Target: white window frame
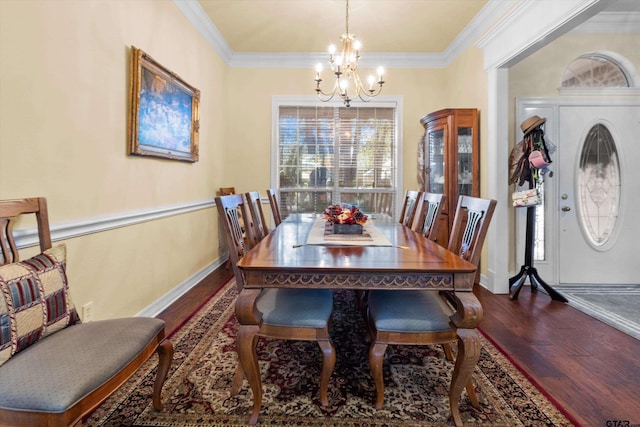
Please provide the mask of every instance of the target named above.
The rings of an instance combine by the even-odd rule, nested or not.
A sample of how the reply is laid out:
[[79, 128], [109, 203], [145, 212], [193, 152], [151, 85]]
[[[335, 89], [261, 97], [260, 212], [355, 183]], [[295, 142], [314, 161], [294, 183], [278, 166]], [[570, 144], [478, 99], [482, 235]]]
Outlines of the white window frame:
[[[279, 188], [279, 171], [280, 167], [279, 160], [279, 113], [280, 107], [287, 106], [316, 107], [343, 107], [343, 104], [338, 105], [332, 102], [326, 103], [319, 100], [313, 96], [272, 96], [272, 127], [271, 148], [270, 171], [270, 188]], [[396, 183], [394, 202], [396, 208], [395, 217], [399, 216], [403, 195], [403, 166], [404, 164], [402, 144], [402, 119], [403, 115], [402, 104], [402, 97], [398, 96], [380, 96], [363, 105], [357, 102], [353, 107], [389, 108], [395, 108], [395, 156], [397, 163], [395, 170], [394, 182]]]

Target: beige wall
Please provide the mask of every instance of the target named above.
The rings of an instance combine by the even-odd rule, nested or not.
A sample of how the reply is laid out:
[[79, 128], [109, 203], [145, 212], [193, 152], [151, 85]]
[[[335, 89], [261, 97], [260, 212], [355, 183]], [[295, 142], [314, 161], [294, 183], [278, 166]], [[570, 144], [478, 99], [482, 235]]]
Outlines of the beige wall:
[[455, 108], [479, 108], [480, 128], [480, 144], [481, 176], [480, 181], [481, 195], [485, 195], [487, 191], [487, 172], [486, 162], [488, 150], [487, 117], [485, 113], [487, 106], [487, 74], [483, 68], [483, 58], [481, 49], [471, 47], [458, 57], [447, 69], [448, 80], [447, 85], [450, 107]]
[[[271, 108], [273, 95], [288, 96], [315, 96], [314, 69], [260, 69], [232, 68], [230, 72], [229, 86], [234, 89], [228, 103], [229, 123], [225, 156], [229, 165], [235, 165], [242, 161], [246, 162], [244, 168], [228, 171], [229, 181], [235, 184], [236, 188], [245, 191], [254, 187], [256, 181], [261, 182], [258, 188], [263, 191], [268, 188], [270, 176], [270, 163], [265, 159], [270, 159], [271, 135]], [[403, 126], [402, 130], [404, 163], [403, 168], [403, 179], [405, 189], [417, 187], [417, 162], [416, 158], [418, 142], [424, 131], [419, 121], [426, 114], [437, 109], [449, 107], [448, 102], [447, 73], [445, 69], [392, 69], [386, 71], [383, 94], [390, 96], [401, 96], [403, 101]], [[244, 174], [247, 169], [253, 172], [249, 175]]]
[[[223, 158], [221, 152], [224, 135], [227, 67], [170, 0], [102, 1], [61, 1], [1, 0], [0, 6], [0, 199], [34, 196], [48, 197], [51, 225], [211, 198], [223, 181]], [[93, 300], [95, 318], [133, 315], [218, 258], [216, 213], [210, 209], [68, 240], [68, 271], [76, 306]], [[200, 161], [194, 164], [126, 155], [129, 48], [131, 44], [142, 49], [201, 91]]]
[[509, 74], [510, 124], [513, 130], [512, 134], [514, 138], [518, 124], [514, 124], [516, 107], [515, 102], [517, 97], [552, 97], [559, 96], [559, 90], [565, 69], [572, 60], [586, 53], [597, 51], [611, 51], [623, 56], [635, 67], [636, 72], [640, 72], [640, 35], [589, 34], [569, 33], [546, 46], [511, 68]]
[[[479, 108], [480, 132], [480, 197], [486, 197], [487, 191], [488, 173], [493, 172], [488, 170], [487, 161], [489, 143], [487, 129], [487, 105], [488, 83], [487, 74], [483, 68], [483, 55], [480, 49], [471, 47], [458, 57], [447, 69], [448, 80], [447, 86], [449, 92], [451, 108]], [[481, 274], [487, 275], [488, 245], [485, 243], [480, 262], [480, 270]]]
[[[0, 199], [30, 196], [46, 196], [52, 225], [213, 198], [218, 187], [233, 186], [239, 191], [268, 188], [271, 135], [271, 100], [273, 95], [314, 95], [313, 69], [256, 69], [228, 68], [170, 0], [107, 1], [103, 0], [67, 1], [1, 0], [0, 7]], [[67, 240], [69, 278], [77, 307], [93, 300], [95, 319], [134, 315], [219, 258], [217, 216], [213, 208]], [[126, 155], [129, 47], [139, 47], [201, 91], [200, 161], [194, 164]], [[486, 80], [480, 51], [471, 47], [447, 69], [388, 69], [384, 94], [403, 97], [403, 177], [405, 189], [417, 187], [417, 145], [424, 131], [418, 120], [429, 112], [448, 107], [473, 107], [486, 109]], [[28, 248], [22, 257], [37, 252], [36, 248]]]
[[[228, 101], [229, 124], [225, 147], [225, 156], [230, 166], [245, 161], [246, 167], [228, 171], [229, 182], [235, 184], [236, 188], [244, 191], [254, 187], [256, 179], [263, 183], [261, 191], [269, 186], [270, 166], [264, 159], [270, 159], [271, 135], [271, 104], [273, 95], [314, 96], [313, 69], [258, 69], [234, 68], [230, 70], [229, 86], [234, 90]], [[418, 143], [424, 132], [419, 120], [430, 112], [444, 108], [478, 108], [482, 111], [486, 106], [486, 74], [482, 68], [482, 57], [479, 49], [471, 48], [466, 52], [447, 69], [389, 69], [385, 76], [386, 83], [383, 92], [384, 96], [402, 96], [403, 108], [402, 127], [403, 151], [403, 178], [404, 190], [417, 188], [417, 157]], [[253, 172], [249, 175], [244, 174], [247, 169]]]

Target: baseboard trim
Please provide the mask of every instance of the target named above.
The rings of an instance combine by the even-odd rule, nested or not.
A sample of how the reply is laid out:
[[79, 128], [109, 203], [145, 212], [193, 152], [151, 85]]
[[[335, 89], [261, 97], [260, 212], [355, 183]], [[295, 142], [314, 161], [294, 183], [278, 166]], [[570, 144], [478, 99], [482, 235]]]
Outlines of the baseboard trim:
[[141, 317], [155, 317], [167, 308], [179, 298], [212, 273], [226, 262], [226, 256], [218, 259], [216, 261], [208, 266], [192, 275], [158, 299], [135, 315]]

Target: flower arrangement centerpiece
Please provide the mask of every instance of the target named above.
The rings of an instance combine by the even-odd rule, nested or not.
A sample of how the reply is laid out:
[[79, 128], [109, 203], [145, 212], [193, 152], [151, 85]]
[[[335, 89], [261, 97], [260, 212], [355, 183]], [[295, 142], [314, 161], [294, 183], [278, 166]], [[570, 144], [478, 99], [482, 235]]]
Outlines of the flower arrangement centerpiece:
[[328, 223], [332, 224], [334, 234], [362, 234], [363, 230], [362, 225], [366, 223], [367, 219], [367, 215], [362, 212], [355, 206], [351, 206], [331, 205], [324, 212], [324, 216]]

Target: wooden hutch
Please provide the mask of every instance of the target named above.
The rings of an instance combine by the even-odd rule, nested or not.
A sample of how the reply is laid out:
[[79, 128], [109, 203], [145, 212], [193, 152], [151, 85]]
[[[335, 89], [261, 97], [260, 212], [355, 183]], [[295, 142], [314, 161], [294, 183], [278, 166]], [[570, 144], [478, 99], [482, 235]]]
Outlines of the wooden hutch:
[[420, 121], [425, 129], [424, 138], [420, 145], [422, 160], [419, 172], [420, 189], [427, 192], [446, 194], [446, 203], [444, 207], [442, 220], [446, 224], [441, 224], [436, 242], [446, 247], [453, 222], [459, 195], [467, 195], [476, 197], [480, 195], [479, 122], [478, 109], [443, 109], [424, 116]]

